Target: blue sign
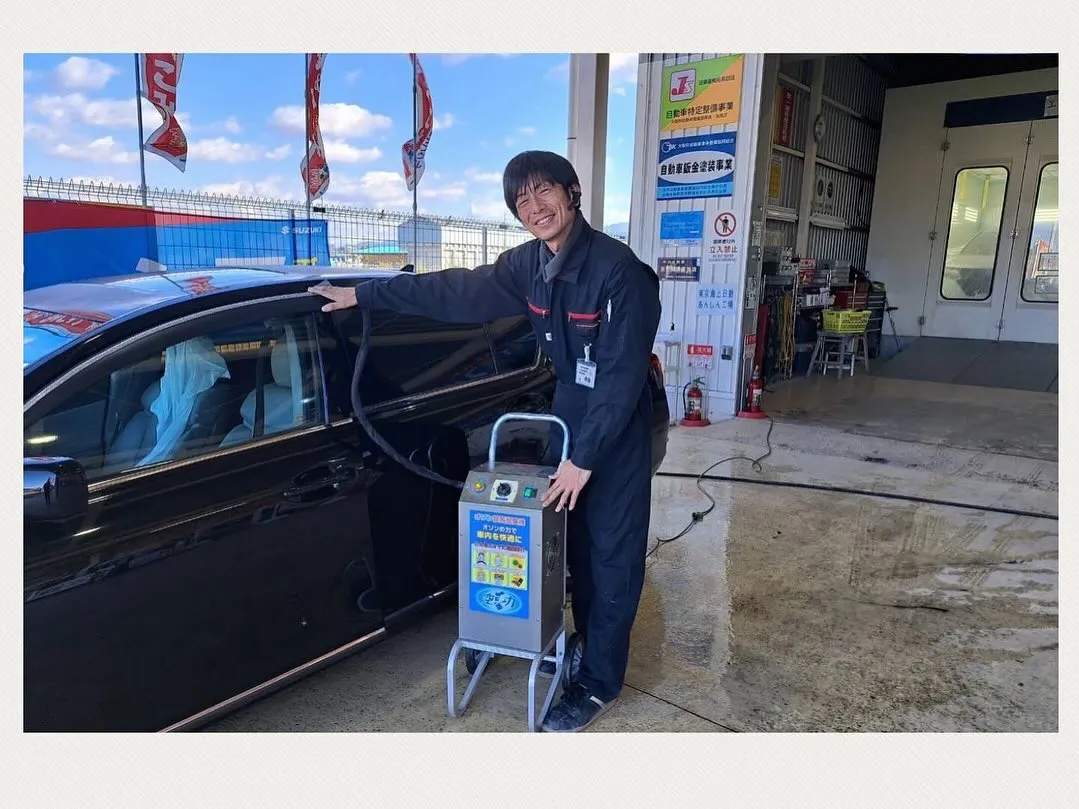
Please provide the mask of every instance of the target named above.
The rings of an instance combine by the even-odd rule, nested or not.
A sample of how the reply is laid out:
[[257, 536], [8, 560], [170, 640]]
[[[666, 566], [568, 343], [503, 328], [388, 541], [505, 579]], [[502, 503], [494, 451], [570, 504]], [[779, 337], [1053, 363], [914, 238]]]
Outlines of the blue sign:
[[735, 298], [736, 292], [734, 287], [729, 285], [699, 285], [697, 292], [697, 314], [706, 316], [734, 314], [735, 309]]
[[470, 610], [505, 617], [525, 619], [529, 618], [529, 558], [530, 516], [473, 508], [469, 515], [469, 555], [470, 559], [469, 598]]
[[698, 245], [703, 240], [704, 224], [704, 210], [694, 211], [661, 212], [660, 220], [660, 241], [690, 247]]
[[658, 181], [656, 198], [660, 200], [701, 198], [732, 197], [735, 166], [736, 132], [714, 134], [664, 139], [660, 141], [657, 173]]

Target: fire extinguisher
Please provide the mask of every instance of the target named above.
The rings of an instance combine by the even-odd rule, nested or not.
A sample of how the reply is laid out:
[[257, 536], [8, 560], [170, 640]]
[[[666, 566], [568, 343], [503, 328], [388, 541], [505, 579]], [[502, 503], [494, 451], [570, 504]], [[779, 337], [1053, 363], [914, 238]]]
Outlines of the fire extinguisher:
[[761, 378], [759, 366], [754, 369], [750, 382], [747, 387], [746, 409], [738, 415], [744, 418], [761, 419], [768, 417], [761, 408], [761, 399], [764, 387]]
[[693, 427], [701, 427], [711, 424], [704, 414], [705, 410], [705, 395], [703, 389], [703, 378], [697, 377], [687, 384], [683, 390], [684, 402], [684, 416], [680, 423], [684, 426]]

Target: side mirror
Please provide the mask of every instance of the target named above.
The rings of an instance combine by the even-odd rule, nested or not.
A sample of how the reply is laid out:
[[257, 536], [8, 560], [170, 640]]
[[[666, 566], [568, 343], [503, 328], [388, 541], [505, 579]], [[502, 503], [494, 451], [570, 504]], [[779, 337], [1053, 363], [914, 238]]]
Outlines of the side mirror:
[[84, 470], [78, 462], [68, 458], [52, 457], [24, 457], [24, 519], [33, 522], [61, 522], [83, 517], [89, 511], [89, 495], [87, 479]]

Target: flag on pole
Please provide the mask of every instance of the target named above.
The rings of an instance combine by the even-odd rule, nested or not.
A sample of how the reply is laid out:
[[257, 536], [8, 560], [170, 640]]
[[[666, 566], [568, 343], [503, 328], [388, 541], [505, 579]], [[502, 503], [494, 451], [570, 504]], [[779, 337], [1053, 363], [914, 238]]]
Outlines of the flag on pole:
[[140, 53], [141, 81], [140, 92], [157, 110], [162, 117], [162, 123], [141, 146], [145, 151], [162, 157], [181, 171], [185, 172], [188, 148], [187, 138], [176, 116], [177, 92], [183, 60], [183, 54], [175, 53]]
[[328, 189], [330, 178], [319, 122], [321, 76], [327, 54], [323, 53], [307, 54], [306, 99], [306, 152], [301, 164], [301, 177], [304, 182], [308, 199], [313, 201], [325, 194]]
[[423, 176], [425, 164], [424, 157], [430, 141], [434, 120], [432, 99], [425, 75], [415, 53], [409, 53], [415, 71], [418, 90], [416, 101], [416, 119], [418, 123], [416, 135], [403, 144], [402, 155], [406, 185], [411, 192]]

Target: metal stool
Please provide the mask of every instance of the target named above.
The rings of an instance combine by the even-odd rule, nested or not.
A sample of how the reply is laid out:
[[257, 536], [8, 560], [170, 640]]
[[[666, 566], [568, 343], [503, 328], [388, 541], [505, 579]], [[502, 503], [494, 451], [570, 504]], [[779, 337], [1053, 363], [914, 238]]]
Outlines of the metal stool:
[[869, 367], [868, 344], [865, 331], [854, 333], [828, 332], [823, 330], [818, 332], [817, 338], [806, 375], [808, 377], [819, 364], [822, 376], [830, 368], [836, 368], [838, 378], [846, 369], [848, 357], [850, 365], [850, 376], [854, 375], [855, 365], [860, 358], [868, 372]]

